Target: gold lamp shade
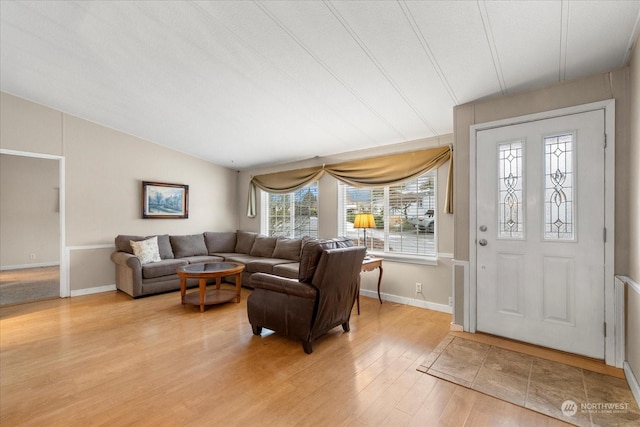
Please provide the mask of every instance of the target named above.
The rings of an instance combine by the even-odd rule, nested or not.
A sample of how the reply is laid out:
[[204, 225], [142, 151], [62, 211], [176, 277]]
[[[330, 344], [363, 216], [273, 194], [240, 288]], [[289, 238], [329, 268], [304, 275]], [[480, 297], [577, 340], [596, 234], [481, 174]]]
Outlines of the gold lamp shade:
[[375, 222], [373, 214], [369, 213], [364, 213], [360, 214], [356, 214], [354, 221], [354, 228], [375, 228]]
[[375, 222], [373, 214], [369, 213], [362, 213], [360, 214], [356, 214], [354, 221], [354, 228], [364, 228], [364, 246], [367, 247], [367, 243], [366, 232], [367, 228], [375, 228]]

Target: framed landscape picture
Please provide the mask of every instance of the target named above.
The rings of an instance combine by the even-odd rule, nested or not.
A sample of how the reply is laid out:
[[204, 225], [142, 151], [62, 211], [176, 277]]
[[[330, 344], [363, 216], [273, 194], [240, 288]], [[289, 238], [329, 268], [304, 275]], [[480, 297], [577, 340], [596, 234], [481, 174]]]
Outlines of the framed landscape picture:
[[143, 218], [188, 218], [188, 199], [189, 185], [163, 183], [142, 181], [143, 205], [143, 210], [142, 214]]

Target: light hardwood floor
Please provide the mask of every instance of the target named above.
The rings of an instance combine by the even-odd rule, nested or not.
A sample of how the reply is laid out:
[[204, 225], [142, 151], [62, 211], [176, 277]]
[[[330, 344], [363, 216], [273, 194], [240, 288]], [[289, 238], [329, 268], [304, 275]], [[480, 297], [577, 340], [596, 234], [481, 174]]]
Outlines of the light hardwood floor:
[[246, 313], [246, 298], [251, 291], [243, 290], [242, 301], [209, 308], [201, 314], [195, 306], [181, 306], [178, 292], [135, 300], [114, 292], [0, 308], [0, 426], [215, 426], [264, 426], [366, 426], [373, 425], [396, 426], [559, 426], [565, 423], [416, 371], [417, 367], [449, 332], [450, 318], [448, 314], [361, 297], [361, 316], [353, 312], [350, 333], [343, 333], [339, 326], [314, 344], [314, 352], [307, 356], [299, 343], [264, 332], [262, 337], [253, 337]]

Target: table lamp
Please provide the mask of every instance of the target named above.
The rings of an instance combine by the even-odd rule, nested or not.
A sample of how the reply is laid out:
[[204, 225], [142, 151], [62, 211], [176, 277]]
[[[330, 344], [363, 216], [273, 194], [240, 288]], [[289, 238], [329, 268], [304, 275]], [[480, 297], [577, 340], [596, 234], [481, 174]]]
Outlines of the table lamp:
[[374, 218], [373, 214], [369, 213], [361, 213], [356, 215], [354, 221], [354, 228], [364, 228], [364, 246], [367, 247], [366, 232], [367, 228], [374, 228], [376, 227]]

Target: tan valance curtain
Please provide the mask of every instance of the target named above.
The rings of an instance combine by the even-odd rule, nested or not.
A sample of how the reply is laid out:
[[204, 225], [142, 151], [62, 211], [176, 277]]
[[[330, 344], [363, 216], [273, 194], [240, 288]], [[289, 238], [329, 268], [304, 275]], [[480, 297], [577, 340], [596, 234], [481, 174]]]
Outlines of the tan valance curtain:
[[324, 173], [324, 169], [320, 166], [281, 172], [259, 175], [252, 178], [251, 183], [262, 190], [273, 193], [287, 193], [292, 192], [303, 187], [309, 183], [321, 178]]
[[[414, 178], [440, 166], [452, 158], [452, 150], [447, 146], [412, 152], [395, 154], [373, 158], [344, 162], [340, 163], [260, 175], [253, 177], [250, 184], [247, 212], [248, 217], [253, 218], [256, 214], [256, 187], [271, 193], [288, 193], [303, 187], [309, 183], [319, 179], [326, 173], [343, 182], [356, 187], [379, 187], [397, 184]], [[451, 161], [447, 185], [447, 192], [445, 200], [445, 213], [453, 213], [453, 178]]]

